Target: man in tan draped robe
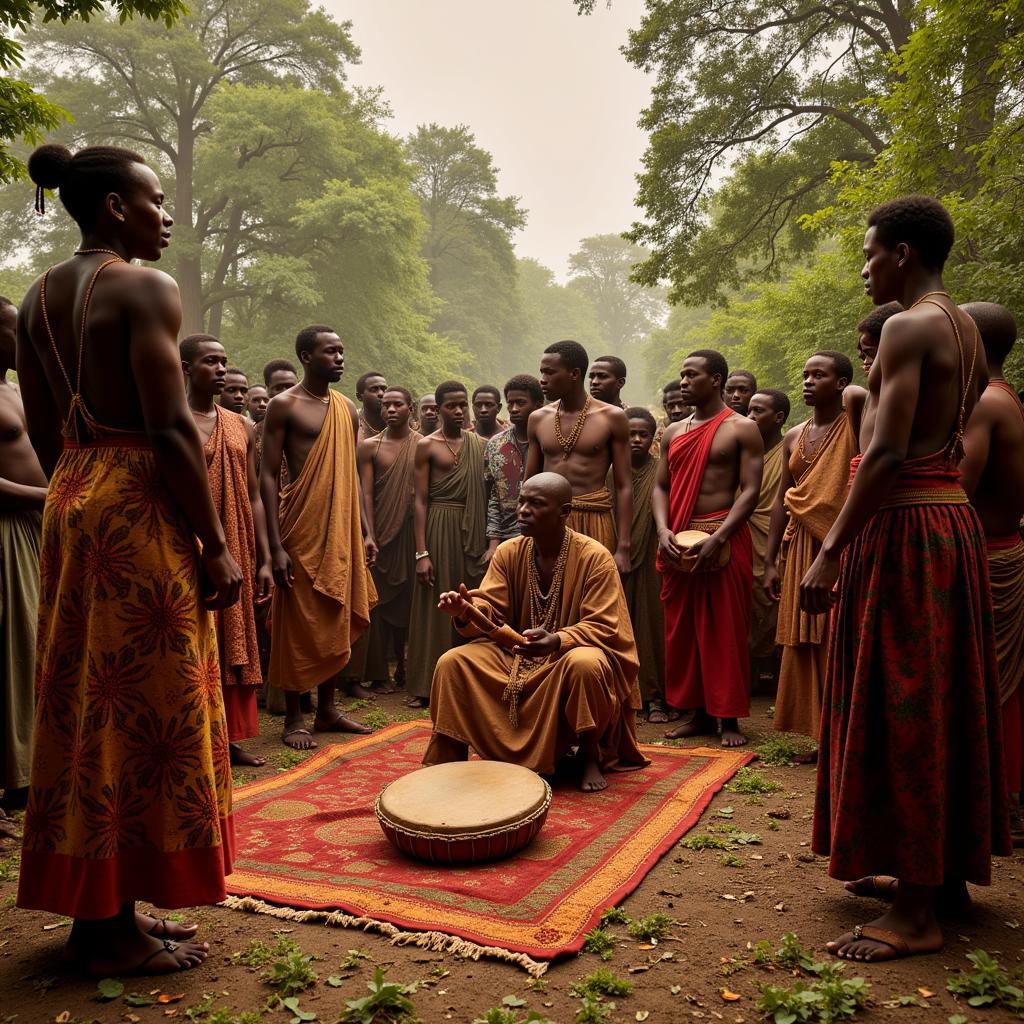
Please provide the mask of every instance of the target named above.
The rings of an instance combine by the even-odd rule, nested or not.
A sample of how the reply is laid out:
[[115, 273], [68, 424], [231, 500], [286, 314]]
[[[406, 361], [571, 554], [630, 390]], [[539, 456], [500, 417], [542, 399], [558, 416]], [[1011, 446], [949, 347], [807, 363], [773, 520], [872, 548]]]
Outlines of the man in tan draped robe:
[[[285, 691], [286, 709], [283, 742], [297, 749], [309, 749], [316, 745], [305, 726], [299, 695], [316, 688], [318, 692], [314, 730], [368, 732], [368, 728], [345, 717], [334, 707], [336, 680], [351, 657], [352, 646], [369, 626], [369, 615], [377, 595], [369, 572], [378, 551], [372, 535], [364, 533], [365, 511], [356, 468], [355, 439], [358, 428], [355, 406], [329, 385], [342, 377], [345, 351], [336, 331], [324, 325], [314, 325], [299, 332], [295, 349], [305, 371], [301, 382], [271, 399], [266, 416], [261, 476], [275, 584], [271, 616], [272, 630], [269, 683]], [[278, 479], [283, 451], [291, 481], [280, 491]]]
[[784, 392], [774, 389], [760, 389], [750, 398], [747, 416], [757, 424], [764, 446], [763, 474], [758, 502], [749, 522], [753, 551], [753, 599], [750, 638], [751, 669], [753, 685], [764, 679], [774, 688], [778, 673], [778, 655], [775, 641], [778, 605], [765, 591], [763, 585], [764, 565], [771, 515], [778, 491], [783, 461], [782, 430], [790, 412], [790, 402]]
[[[763, 569], [763, 586], [772, 599], [779, 602], [777, 643], [783, 645], [775, 717], [775, 730], [800, 733], [818, 740], [828, 644], [829, 614], [810, 614], [800, 609], [799, 586], [843, 506], [847, 493], [851, 461], [858, 451], [857, 438], [865, 391], [849, 384], [854, 371], [848, 357], [839, 352], [822, 351], [809, 358], [803, 370], [803, 400], [813, 411], [810, 419], [785, 434], [780, 484], [772, 513]], [[780, 551], [784, 565], [781, 580], [776, 566]]]
[[1017, 323], [1008, 309], [995, 303], [977, 302], [962, 307], [977, 324], [988, 361], [989, 383], [968, 420], [964, 459], [960, 465], [960, 482], [979, 515], [985, 534], [994, 620], [996, 653], [999, 666], [999, 695], [1002, 707], [1003, 746], [1013, 843], [1024, 847], [1024, 816], [1020, 797], [1024, 784], [1024, 640], [1024, 546], [1019, 525], [1024, 514], [1024, 407], [1004, 376], [1004, 363], [1017, 338]]
[[678, 712], [667, 710], [664, 699], [665, 646], [660, 574], [656, 569], [657, 540], [652, 507], [652, 497], [658, 464], [651, 451], [657, 428], [653, 415], [644, 407], [631, 407], [626, 410], [629, 426], [633, 510], [630, 571], [621, 577], [639, 658], [639, 689], [649, 723], [665, 723], [678, 717]]
[[394, 693], [389, 670], [389, 657], [393, 653], [396, 660], [395, 683], [405, 684], [405, 656], [413, 587], [415, 540], [414, 526], [415, 470], [415, 447], [422, 436], [410, 427], [412, 396], [404, 387], [392, 386], [384, 392], [381, 404], [385, 430], [358, 443], [357, 457], [366, 508], [368, 529], [378, 543], [378, 553], [372, 572], [379, 599], [371, 614], [363, 679], [379, 693]]
[[[557, 760], [578, 744], [581, 789], [590, 792], [607, 788], [606, 771], [637, 769], [648, 763], [636, 745], [635, 712], [641, 705], [637, 682], [638, 660], [619, 575], [611, 555], [597, 542], [566, 528], [572, 500], [571, 485], [560, 474], [540, 473], [522, 484], [518, 512], [523, 535], [505, 542], [495, 552], [477, 596], [463, 584], [440, 595], [439, 609], [452, 617], [456, 630], [474, 641], [446, 652], [437, 662], [430, 699], [434, 733], [423, 762], [428, 764], [465, 759], [471, 746], [482, 758], [519, 764], [541, 773], [553, 773]], [[528, 641], [510, 653], [466, 620], [470, 601], [493, 622], [504, 621]]]
[[220, 670], [231, 760], [234, 765], [261, 767], [266, 759], [242, 750], [238, 741], [259, 735], [256, 693], [263, 683], [256, 624], [255, 606], [269, 602], [272, 580], [265, 518], [255, 467], [253, 426], [248, 420], [215, 401], [230, 378], [224, 346], [211, 335], [197, 334], [184, 338], [178, 345], [187, 386], [187, 398], [203, 444], [211, 495], [224, 531], [228, 549], [243, 573], [240, 601], [215, 613]]
[[415, 708], [427, 707], [434, 667], [441, 654], [459, 641], [451, 623], [435, 613], [440, 594], [466, 582], [472, 589], [482, 579], [486, 566], [486, 489], [484, 477], [484, 440], [467, 428], [469, 401], [465, 386], [458, 381], [445, 381], [435, 392], [441, 426], [417, 443], [415, 457], [415, 561], [417, 581], [412, 599], [407, 679], [408, 705]]

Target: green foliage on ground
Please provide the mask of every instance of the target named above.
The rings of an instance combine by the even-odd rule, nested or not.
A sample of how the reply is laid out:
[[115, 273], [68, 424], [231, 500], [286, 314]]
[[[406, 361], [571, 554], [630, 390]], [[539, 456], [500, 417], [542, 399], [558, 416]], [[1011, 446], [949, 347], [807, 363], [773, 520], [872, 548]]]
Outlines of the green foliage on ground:
[[318, 976], [312, 967], [313, 956], [304, 954], [299, 947], [294, 947], [270, 963], [269, 969], [261, 975], [261, 980], [278, 990], [278, 998], [283, 999], [303, 991], [316, 983]]
[[615, 948], [615, 943], [612, 935], [603, 927], [598, 926], [586, 934], [583, 947], [584, 952], [597, 954], [603, 960], [607, 961], [611, 959]]
[[636, 920], [628, 926], [628, 933], [631, 937], [649, 942], [656, 942], [663, 938], [671, 927], [676, 923], [672, 917], [662, 913], [658, 913]]
[[758, 1004], [758, 1010], [777, 1024], [829, 1024], [853, 1017], [866, 1005], [871, 987], [864, 977], [844, 978], [840, 973], [845, 965], [835, 966], [827, 975], [808, 983], [798, 979], [791, 987], [760, 985], [762, 996]]
[[781, 791], [784, 787], [777, 782], [765, 778], [753, 769], [748, 766], [739, 769], [733, 778], [725, 787], [728, 792], [742, 794], [767, 794]]
[[583, 999], [575, 1018], [574, 1024], [606, 1024], [616, 1009], [616, 1003], [606, 1003], [590, 997]]
[[600, 920], [600, 925], [603, 927], [610, 924], [631, 924], [631, 919], [621, 907], [612, 907], [605, 910], [602, 914]]
[[963, 970], [947, 980], [947, 990], [953, 994], [966, 997], [967, 1004], [975, 1008], [989, 1007], [1005, 1009], [1024, 1018], [1024, 968], [1020, 967], [1008, 972], [988, 951], [979, 949], [967, 954], [972, 970]]
[[789, 766], [797, 763], [798, 758], [811, 752], [814, 748], [813, 742], [780, 735], [773, 735], [768, 737], [756, 746], [755, 750], [761, 762], [766, 765], [773, 766]]
[[338, 1019], [338, 1024], [417, 1024], [419, 1020], [415, 1007], [409, 996], [416, 992], [416, 984], [403, 985], [386, 981], [383, 969], [376, 967], [372, 978], [367, 985], [369, 995], [356, 999], [346, 1001], [346, 1008]]
[[633, 985], [631, 981], [621, 978], [607, 968], [599, 968], [584, 978], [574, 983], [570, 988], [570, 994], [579, 998], [595, 998], [605, 996], [628, 996], [633, 991]]

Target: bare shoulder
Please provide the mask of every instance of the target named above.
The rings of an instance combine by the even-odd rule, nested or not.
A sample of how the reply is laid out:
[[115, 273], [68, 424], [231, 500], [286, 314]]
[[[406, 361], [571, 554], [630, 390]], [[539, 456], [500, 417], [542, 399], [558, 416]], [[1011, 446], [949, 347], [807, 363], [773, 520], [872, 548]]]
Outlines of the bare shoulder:
[[354, 416], [358, 416], [358, 412], [354, 403], [346, 396], [339, 393], [347, 411]]
[[674, 438], [682, 432], [686, 424], [685, 420], [669, 424], [665, 429], [662, 435], [661, 442], [661, 447], [663, 451], [667, 450], [668, 446]]
[[862, 408], [867, 398], [867, 393], [866, 389], [858, 385], [850, 385], [846, 387], [843, 393], [843, 407], [848, 412], [857, 412]]
[[362, 455], [372, 455], [377, 443], [377, 438], [376, 436], [372, 438], [365, 438], [362, 440], [357, 442], [357, 454]]
[[542, 406], [530, 414], [529, 421], [533, 423], [537, 423], [549, 418], [555, 413], [555, 406], [550, 404]]
[[734, 431], [738, 441], [746, 443], [752, 441], [755, 437], [760, 439], [760, 432], [756, 424], [747, 417], [734, 412], [726, 421]]
[[597, 411], [603, 414], [612, 422], [620, 421], [624, 423], [628, 423], [625, 410], [620, 407], [594, 399], [593, 404]]
[[914, 307], [893, 315], [884, 323], [880, 337], [879, 346], [880, 359], [896, 350], [901, 354], [908, 354], [915, 349], [924, 349], [933, 343], [936, 331], [949, 331], [949, 321], [942, 307], [929, 302]]
[[783, 451], [788, 454], [792, 451], [802, 431], [810, 420], [805, 420], [789, 428], [783, 436]]
[[106, 283], [113, 284], [123, 296], [126, 305], [151, 311], [155, 302], [160, 306], [170, 303], [180, 303], [180, 295], [178, 285], [174, 278], [165, 272], [155, 268], [139, 266], [129, 263], [114, 263], [105, 271]]

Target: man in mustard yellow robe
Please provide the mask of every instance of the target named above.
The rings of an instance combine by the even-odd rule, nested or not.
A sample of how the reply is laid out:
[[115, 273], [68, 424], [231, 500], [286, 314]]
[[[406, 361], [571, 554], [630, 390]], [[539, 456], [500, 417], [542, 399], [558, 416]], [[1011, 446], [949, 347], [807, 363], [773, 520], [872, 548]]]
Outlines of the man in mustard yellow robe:
[[[647, 763], [636, 744], [635, 713], [640, 707], [637, 654], [617, 568], [612, 556], [600, 543], [566, 528], [572, 501], [571, 485], [559, 474], [540, 473], [524, 482], [519, 496], [521, 536], [502, 543], [495, 552], [477, 596], [464, 587], [441, 594], [439, 609], [450, 616], [461, 635], [477, 639], [443, 653], [435, 668], [430, 703], [434, 733], [423, 762], [429, 764], [465, 759], [471, 746], [482, 758], [519, 764], [541, 773], [553, 773], [558, 759], [579, 745], [580, 788], [589, 792], [606, 788], [605, 771], [637, 769]], [[502, 622], [519, 632], [527, 641], [510, 652], [470, 623], [470, 602], [492, 622]]]
[[[378, 551], [371, 535], [363, 537], [364, 505], [356, 468], [355, 438], [358, 430], [355, 405], [328, 385], [340, 379], [344, 365], [344, 348], [338, 335], [328, 326], [315, 325], [299, 332], [295, 348], [304, 368], [304, 380], [270, 400], [265, 423], [261, 481], [275, 581], [271, 618], [270, 685], [285, 690], [286, 712], [283, 741], [295, 749], [310, 749], [316, 745], [304, 724], [299, 695], [318, 688], [316, 731], [370, 732], [368, 728], [346, 718], [334, 706], [336, 678], [351, 658], [352, 646], [365, 631], [377, 596], [369, 571]], [[286, 457], [290, 482], [279, 491], [279, 476], [282, 451]]]
[[749, 400], [748, 417], [757, 424], [764, 444], [763, 474], [758, 503], [749, 521], [753, 550], [753, 599], [751, 629], [749, 637], [753, 685], [764, 676], [774, 682], [778, 673], [778, 659], [775, 639], [778, 619], [778, 605], [763, 588], [764, 566], [772, 509], [775, 503], [780, 482], [783, 458], [783, 440], [782, 429], [790, 412], [790, 402], [785, 393], [774, 389], [759, 389]]

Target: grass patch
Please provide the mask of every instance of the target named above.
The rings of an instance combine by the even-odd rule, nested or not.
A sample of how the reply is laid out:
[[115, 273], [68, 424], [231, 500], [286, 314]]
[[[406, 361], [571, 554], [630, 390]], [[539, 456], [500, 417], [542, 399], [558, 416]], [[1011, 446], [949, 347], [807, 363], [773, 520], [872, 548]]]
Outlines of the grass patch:
[[0, 860], [0, 882], [14, 881], [18, 879], [20, 868], [20, 858], [21, 854], [19, 849]]
[[947, 981], [947, 991], [958, 996], [966, 996], [967, 1005], [975, 1008], [990, 1007], [1001, 1007], [1024, 1018], [1024, 968], [1018, 968], [1010, 973], [987, 951], [979, 949], [966, 955], [973, 968], [970, 972], [962, 970]]
[[514, 1010], [508, 1007], [491, 1007], [483, 1015], [474, 1019], [473, 1024], [553, 1024], [549, 1020], [535, 1011], [529, 1011], [526, 1016], [522, 1016]]
[[370, 959], [369, 954], [360, 949], [349, 949], [340, 964], [339, 970], [356, 970], [360, 966], [359, 961]]
[[570, 994], [575, 997], [596, 999], [603, 996], [629, 996], [634, 988], [632, 982], [619, 977], [607, 968], [599, 968], [570, 987]]
[[612, 907], [603, 912], [600, 919], [600, 926], [603, 927], [610, 924], [630, 924], [631, 920], [622, 908], [618, 907]]
[[318, 979], [318, 975], [311, 967], [313, 956], [304, 954], [297, 946], [281, 957], [273, 961], [261, 977], [264, 982], [278, 990], [277, 998], [282, 1000], [287, 997], [295, 995], [314, 985]]
[[739, 769], [733, 778], [725, 787], [726, 791], [733, 793], [750, 795], [776, 793], [783, 789], [782, 785], [774, 781], [766, 779], [756, 771], [748, 766]]
[[731, 853], [725, 853], [720, 862], [723, 866], [735, 868], [744, 866], [744, 861], [738, 857]]
[[605, 1003], [591, 998], [587, 998], [582, 1001], [581, 1006], [575, 1017], [574, 1024], [606, 1024], [616, 1008], [616, 1003]]
[[607, 961], [611, 959], [615, 948], [615, 943], [611, 934], [604, 928], [599, 926], [586, 934], [583, 948], [584, 952], [593, 953], [599, 956], [602, 960]]
[[628, 933], [631, 937], [655, 943], [664, 937], [670, 927], [675, 924], [674, 919], [662, 913], [658, 913], [648, 917], [640, 919], [629, 925]]
[[773, 766], [792, 766], [798, 763], [799, 758], [812, 752], [814, 748], [813, 741], [806, 740], [792, 739], [778, 735], [767, 738], [754, 748], [761, 762], [766, 765]]
[[735, 848], [726, 837], [707, 833], [699, 833], [685, 837], [679, 844], [687, 849], [697, 851], [710, 849], [721, 850], [730, 850]]
[[386, 711], [381, 708], [374, 708], [366, 713], [363, 718], [363, 723], [376, 730], [382, 729], [390, 724], [392, 720]]
[[769, 985], [760, 985], [762, 996], [758, 1004], [758, 1010], [777, 1024], [829, 1024], [854, 1017], [866, 1004], [872, 986], [862, 977], [844, 978], [841, 973], [845, 964], [831, 966], [826, 975], [810, 982], [797, 980], [791, 988]]
[[408, 985], [386, 982], [383, 969], [376, 967], [372, 979], [368, 984], [369, 995], [358, 999], [346, 1001], [346, 1008], [338, 1019], [338, 1024], [416, 1024], [420, 1021], [413, 1003], [409, 998], [416, 990], [415, 983]]

